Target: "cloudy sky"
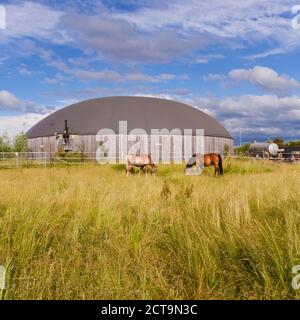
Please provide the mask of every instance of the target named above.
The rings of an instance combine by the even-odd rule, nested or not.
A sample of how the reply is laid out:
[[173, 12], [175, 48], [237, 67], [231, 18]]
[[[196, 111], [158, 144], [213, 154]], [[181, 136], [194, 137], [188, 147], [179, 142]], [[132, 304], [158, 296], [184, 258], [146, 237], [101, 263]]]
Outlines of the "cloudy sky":
[[29, 1], [0, 1], [0, 133], [5, 131], [12, 135], [28, 128], [51, 112], [77, 101], [101, 96], [125, 95], [156, 96], [188, 103], [214, 116], [232, 133], [238, 144], [241, 131], [243, 143], [254, 139], [262, 141], [278, 136], [288, 139], [300, 139], [300, 14], [300, 0], [170, 0], [137, 0], [61, 1], [51, 0]]

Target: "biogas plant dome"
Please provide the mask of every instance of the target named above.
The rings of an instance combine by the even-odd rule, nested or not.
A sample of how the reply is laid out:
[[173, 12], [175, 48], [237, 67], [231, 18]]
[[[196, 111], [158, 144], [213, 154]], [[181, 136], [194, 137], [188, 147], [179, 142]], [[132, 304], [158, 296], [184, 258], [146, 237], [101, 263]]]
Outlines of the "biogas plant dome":
[[153, 129], [161, 130], [166, 129], [170, 131], [177, 129], [181, 130], [183, 135], [184, 130], [188, 129], [192, 131], [192, 135], [195, 135], [197, 129], [204, 129], [204, 134], [205, 152], [214, 152], [223, 153], [225, 145], [233, 147], [233, 139], [231, 135], [220, 123], [210, 116], [200, 110], [185, 104], [169, 100], [145, 97], [131, 97], [122, 96], [118, 97], [107, 97], [89, 100], [70, 105], [55, 112], [39, 122], [30, 129], [27, 133], [28, 142], [30, 150], [34, 152], [56, 152], [58, 147], [57, 138], [59, 134], [64, 134], [66, 120], [73, 151], [97, 152], [97, 133], [102, 129], [109, 129], [117, 135], [119, 134], [120, 122], [126, 121], [128, 133], [132, 130], [137, 129], [143, 129], [147, 134], [151, 134]]

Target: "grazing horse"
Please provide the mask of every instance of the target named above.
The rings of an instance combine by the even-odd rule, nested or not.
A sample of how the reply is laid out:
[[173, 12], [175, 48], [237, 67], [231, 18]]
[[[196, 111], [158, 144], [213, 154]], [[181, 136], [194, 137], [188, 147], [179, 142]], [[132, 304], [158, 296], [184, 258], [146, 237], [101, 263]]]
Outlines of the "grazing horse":
[[215, 169], [215, 173], [214, 175], [215, 177], [218, 172], [218, 175], [223, 175], [222, 157], [221, 156], [220, 154], [211, 153], [207, 154], [203, 154], [205, 155], [203, 157], [200, 155], [194, 154], [190, 160], [188, 162], [186, 166], [186, 169], [194, 167], [194, 166], [198, 167], [202, 164], [201, 163], [202, 158], [204, 161], [204, 166], [209, 166], [213, 165]]
[[156, 174], [157, 170], [157, 166], [154, 162], [150, 154], [148, 155], [141, 155], [139, 156], [135, 155], [131, 154], [133, 155], [127, 155], [126, 160], [127, 161], [126, 170], [127, 176], [131, 175], [130, 174], [130, 171], [132, 167], [138, 167], [141, 169], [139, 173], [139, 176], [146, 168], [147, 167], [151, 167], [152, 174]]

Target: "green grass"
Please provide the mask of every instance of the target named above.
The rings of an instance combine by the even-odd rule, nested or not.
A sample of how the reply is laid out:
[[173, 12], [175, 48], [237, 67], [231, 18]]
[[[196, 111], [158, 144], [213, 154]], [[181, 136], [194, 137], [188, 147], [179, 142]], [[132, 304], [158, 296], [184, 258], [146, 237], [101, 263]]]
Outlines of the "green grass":
[[126, 176], [122, 166], [79, 166], [13, 169], [0, 170], [0, 264], [7, 268], [7, 290], [0, 295], [5, 299], [231, 299], [299, 299], [300, 292], [291, 288], [292, 267], [300, 262], [300, 165], [226, 160], [224, 164], [225, 174], [222, 178], [213, 178], [213, 168], [207, 168], [200, 177], [185, 177], [183, 166], [160, 166], [157, 176]]

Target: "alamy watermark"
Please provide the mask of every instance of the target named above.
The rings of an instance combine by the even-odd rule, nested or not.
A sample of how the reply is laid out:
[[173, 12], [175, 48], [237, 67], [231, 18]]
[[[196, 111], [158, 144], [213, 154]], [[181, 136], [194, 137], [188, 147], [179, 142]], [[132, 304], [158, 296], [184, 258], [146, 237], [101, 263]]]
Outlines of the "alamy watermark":
[[300, 265], [295, 265], [292, 269], [292, 273], [295, 274], [295, 275], [292, 280], [291, 284], [293, 289], [295, 290], [299, 290], [300, 288]]
[[0, 290], [4, 290], [6, 288], [5, 284], [6, 278], [5, 280], [6, 271], [4, 266], [0, 265]]
[[292, 7], [292, 14], [295, 15], [291, 22], [293, 29], [298, 30], [300, 29], [300, 5], [296, 5]]
[[108, 128], [102, 129], [98, 131], [96, 138], [98, 145], [96, 156], [98, 163], [126, 163], [126, 159], [127, 155], [144, 155], [151, 154], [152, 159], [164, 164], [168, 164], [171, 162], [181, 164], [183, 161], [188, 162], [193, 155], [198, 154], [204, 155], [204, 129], [186, 129], [182, 130], [177, 128], [171, 129], [151, 129], [149, 133], [142, 129], [138, 128], [128, 131], [127, 121], [119, 121], [119, 126], [117, 134], [114, 130]]
[[6, 28], [6, 10], [4, 6], [2, 5], [0, 5], [0, 30], [5, 30]]

